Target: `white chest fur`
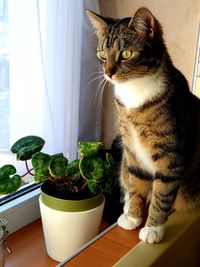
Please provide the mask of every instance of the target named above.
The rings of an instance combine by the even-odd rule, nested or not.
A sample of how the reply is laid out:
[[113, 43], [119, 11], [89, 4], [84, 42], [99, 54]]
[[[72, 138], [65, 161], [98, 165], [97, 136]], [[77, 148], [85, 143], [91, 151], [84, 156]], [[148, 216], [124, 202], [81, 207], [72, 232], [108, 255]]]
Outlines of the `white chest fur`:
[[[164, 89], [163, 82], [163, 77], [158, 74], [153, 75], [141, 78], [134, 79], [130, 81], [126, 82], [122, 84], [115, 84], [115, 95], [126, 108], [128, 113], [130, 108], [131, 109], [137, 108], [141, 106], [148, 101], [150, 101], [157, 96], [162, 93]], [[131, 145], [130, 149], [134, 152], [135, 155], [140, 167], [153, 174], [155, 173], [155, 168], [154, 163], [151, 157], [150, 151], [148, 149], [143, 143], [141, 139], [140, 135], [134, 127], [131, 130], [131, 142], [130, 140]]]
[[140, 78], [136, 78], [121, 84], [115, 84], [115, 86], [114, 91], [117, 98], [124, 104], [127, 109], [133, 108], [137, 108], [139, 107], [148, 101], [152, 100], [155, 97], [162, 93], [164, 89], [163, 84], [163, 77], [158, 74], [153, 75]]
[[134, 153], [136, 157], [138, 163], [141, 168], [144, 169], [154, 175], [155, 173], [155, 167], [149, 151], [147, 147], [143, 144], [142, 143], [140, 139], [140, 136], [137, 131], [133, 128], [132, 127], [131, 134], [131, 148], [130, 148]]

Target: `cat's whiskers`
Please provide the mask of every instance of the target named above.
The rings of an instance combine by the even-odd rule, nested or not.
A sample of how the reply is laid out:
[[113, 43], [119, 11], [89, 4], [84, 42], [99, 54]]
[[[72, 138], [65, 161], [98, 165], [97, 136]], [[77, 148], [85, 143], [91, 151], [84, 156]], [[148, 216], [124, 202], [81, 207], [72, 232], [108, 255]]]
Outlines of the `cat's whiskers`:
[[[100, 72], [95, 72], [89, 75], [90, 76], [94, 75], [95, 74], [101, 74], [99, 75], [98, 76], [93, 78], [92, 80], [88, 82], [87, 86], [91, 85], [91, 83], [95, 82], [94, 86], [90, 90], [91, 94], [90, 95], [90, 100], [88, 106], [94, 105], [94, 101], [96, 103], [98, 102], [99, 88], [100, 87], [102, 86], [104, 81], [105, 81], [104, 74], [104, 72], [102, 71]], [[95, 85], [98, 84], [97, 86]]]
[[91, 73], [87, 76], [90, 77], [94, 75], [100, 74], [101, 75], [105, 73], [102, 71], [97, 71], [92, 73]]
[[102, 78], [103, 76], [104, 78], [104, 74], [102, 74], [100, 75], [96, 77], [95, 77], [86, 84], [86, 88], [87, 87], [92, 83], [97, 80]]
[[95, 89], [92, 98], [91, 96], [91, 101], [94, 101], [96, 104], [100, 98], [100, 103], [103, 108], [103, 103], [102, 101], [103, 97], [103, 93], [105, 86], [107, 82], [107, 81], [104, 77], [103, 79]]
[[104, 109], [103, 100], [103, 96], [105, 87], [108, 81], [105, 79], [104, 78], [104, 83], [102, 83], [102, 87], [100, 91], [99, 90], [100, 94], [100, 102], [102, 109], [103, 113], [105, 110]]

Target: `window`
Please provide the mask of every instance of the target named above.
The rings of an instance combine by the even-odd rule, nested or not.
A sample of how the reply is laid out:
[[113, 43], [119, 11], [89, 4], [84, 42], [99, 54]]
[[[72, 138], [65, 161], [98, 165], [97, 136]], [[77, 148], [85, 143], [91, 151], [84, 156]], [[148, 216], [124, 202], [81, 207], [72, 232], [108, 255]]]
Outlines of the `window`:
[[1, 0], [0, 3], [0, 123], [1, 121], [0, 128], [0, 149], [1, 153], [9, 151], [8, 150], [9, 144], [8, 140], [9, 140], [10, 133], [9, 128], [9, 35], [8, 14], [8, 5], [7, 0]]
[[[11, 0], [10, 4], [8, 0], [0, 0], [0, 123], [0, 166], [7, 164], [13, 164], [17, 169], [19, 174], [23, 175], [26, 172], [24, 162], [17, 162], [15, 156], [11, 154], [10, 149], [13, 141], [17, 139], [19, 135], [23, 136], [24, 133], [19, 131], [17, 136], [16, 133], [15, 121], [19, 122], [19, 119], [15, 118], [21, 116], [25, 118], [25, 114], [19, 114], [20, 107], [18, 107], [19, 99], [23, 99], [23, 101], [27, 101], [26, 97], [22, 97], [22, 91], [18, 90], [14, 84], [17, 84], [18, 77], [14, 70], [19, 67], [20, 67], [20, 63], [15, 59], [15, 54], [14, 47], [12, 44], [12, 39], [15, 43], [15, 31], [13, 30], [13, 26], [14, 18], [11, 19], [12, 2]], [[24, 178], [19, 193], [26, 192], [25, 188], [29, 190], [33, 187], [33, 177], [30, 175]], [[10, 196], [0, 196], [0, 202], [1, 204], [10, 199], [17, 196], [17, 194]], [[21, 118], [21, 124], [26, 124], [28, 118], [25, 119]], [[36, 125], [34, 131], [41, 135], [41, 130], [37, 129]], [[30, 25], [27, 23], [27, 32]], [[26, 66], [30, 65], [31, 61], [30, 60]], [[28, 185], [31, 185], [31, 188], [27, 188]], [[24, 55], [20, 55], [21, 60]], [[40, 103], [37, 108], [41, 107]], [[41, 84], [39, 88], [40, 91]], [[40, 94], [37, 95], [40, 97]], [[19, 37], [22, 38], [23, 36]]]
[[[16, 164], [15, 156], [10, 154], [10, 138], [11, 134], [10, 119], [10, 99], [11, 101], [10, 94], [10, 47], [9, 43], [10, 39], [9, 30], [8, 4], [8, 0], [0, 0], [0, 123], [0, 166], [10, 163], [11, 164], [15, 163], [15, 164], [19, 171], [19, 173], [23, 173], [25, 167], [20, 163]], [[25, 184], [32, 183], [33, 178], [29, 176], [25, 178], [22, 185], [24, 188]], [[9, 197], [0, 196], [0, 203], [4, 202]]]
[[[80, 0], [68, 1], [57, 0], [53, 1], [45, 0], [0, 0], [0, 130], [0, 167], [6, 163], [10, 163], [14, 160], [14, 164], [20, 173], [24, 173], [23, 169], [24, 163], [17, 163], [9, 151], [10, 147], [17, 139], [30, 134], [39, 135], [47, 141], [43, 150], [50, 154], [62, 152], [71, 160], [77, 156], [77, 140], [99, 140], [101, 116], [101, 101], [97, 99], [94, 105], [90, 98], [94, 93], [94, 89], [98, 88], [98, 79], [88, 85], [88, 80], [91, 80], [91, 75], [99, 71], [95, 53], [96, 42], [95, 35], [91, 32], [91, 27], [85, 15], [85, 9], [90, 8], [98, 13], [98, 1], [89, 0], [85, 1]], [[10, 233], [39, 217], [38, 198], [40, 191], [36, 189], [0, 206], [0, 213], [8, 222]]]

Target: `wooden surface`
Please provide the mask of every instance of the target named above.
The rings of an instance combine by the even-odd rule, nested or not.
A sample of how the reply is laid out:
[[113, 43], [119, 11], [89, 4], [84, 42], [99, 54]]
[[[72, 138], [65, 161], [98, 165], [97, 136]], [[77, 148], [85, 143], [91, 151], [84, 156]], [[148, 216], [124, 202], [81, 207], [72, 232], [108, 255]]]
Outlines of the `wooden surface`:
[[38, 220], [10, 235], [8, 240], [9, 246], [13, 251], [10, 255], [6, 251], [6, 262], [5, 267], [55, 267], [57, 264], [57, 262], [51, 259], [46, 253], [42, 229], [41, 222], [42, 221]]
[[[139, 242], [138, 237], [138, 230], [132, 231], [127, 231], [120, 228], [116, 226], [102, 237], [74, 258], [63, 266], [68, 267], [110, 267], [115, 263], [135, 245]], [[6, 263], [5, 267], [55, 267], [58, 263], [50, 258], [46, 253], [42, 229], [41, 222], [42, 221], [38, 220], [9, 236], [9, 245], [13, 251], [10, 255], [6, 251]], [[102, 230], [109, 225], [104, 222], [101, 226], [101, 230]]]
[[138, 237], [139, 231], [137, 230], [131, 231], [127, 231], [120, 228], [116, 226], [102, 237], [69, 262], [64, 265], [64, 267], [109, 267], [113, 266], [116, 262], [136, 245], [139, 241]]

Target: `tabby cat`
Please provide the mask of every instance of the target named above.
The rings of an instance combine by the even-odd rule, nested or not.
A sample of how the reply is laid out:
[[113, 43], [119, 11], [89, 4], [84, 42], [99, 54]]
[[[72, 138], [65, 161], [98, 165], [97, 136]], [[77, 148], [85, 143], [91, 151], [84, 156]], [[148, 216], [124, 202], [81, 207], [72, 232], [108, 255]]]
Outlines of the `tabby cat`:
[[118, 225], [129, 230], [136, 228], [142, 223], [145, 204], [150, 201], [147, 220], [145, 225], [140, 231], [139, 238], [148, 243], [157, 243], [161, 241], [164, 235], [164, 226], [170, 214], [175, 210], [185, 210], [197, 208], [200, 203], [200, 101], [190, 92], [186, 79], [173, 65], [163, 39], [161, 25], [147, 8], [142, 7], [130, 18], [119, 19], [105, 18], [90, 11], [86, 11], [96, 31], [98, 39], [97, 55], [101, 62], [105, 78], [114, 85], [114, 92], [123, 146], [123, 157], [121, 167], [121, 186], [125, 194], [124, 213], [118, 218]]

